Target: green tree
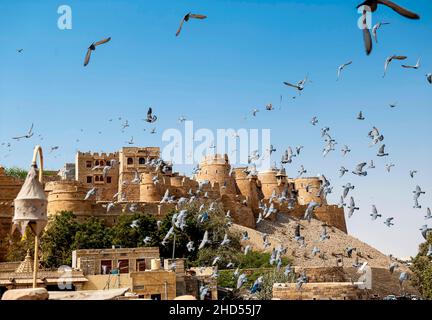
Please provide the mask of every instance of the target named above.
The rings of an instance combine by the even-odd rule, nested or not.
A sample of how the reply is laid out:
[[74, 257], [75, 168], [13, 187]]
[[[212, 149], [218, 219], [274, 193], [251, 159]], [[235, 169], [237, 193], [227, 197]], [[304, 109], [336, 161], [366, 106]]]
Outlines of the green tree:
[[6, 261], [11, 262], [16, 262], [23, 261], [28, 251], [33, 257], [34, 249], [34, 237], [31, 232], [27, 229], [25, 237], [22, 237], [20, 233], [17, 231], [12, 235], [9, 234], [2, 243], [3, 248], [6, 249]]
[[11, 168], [6, 168], [5, 170], [5, 174], [16, 178], [24, 180], [27, 177], [28, 171], [17, 167], [13, 167]]
[[[127, 248], [142, 247], [146, 246], [144, 240], [146, 237], [150, 237], [151, 239], [147, 246], [158, 246], [159, 236], [157, 230], [157, 223], [155, 218], [147, 214], [138, 213], [131, 215], [122, 215], [116, 224], [112, 229], [112, 244], [118, 246]], [[135, 226], [131, 225], [135, 222]]]
[[427, 257], [427, 253], [430, 245], [432, 245], [432, 232], [428, 237], [427, 241], [419, 246], [419, 251], [417, 255], [413, 260], [413, 265], [412, 263], [411, 269], [414, 275], [412, 281], [413, 285], [418, 289], [423, 298], [430, 300], [432, 300], [432, 256]]
[[94, 217], [91, 217], [84, 222], [78, 225], [77, 231], [74, 237], [74, 240], [71, 246], [72, 250], [83, 249], [91, 249], [108, 248], [112, 246], [112, 233], [111, 229], [102, 224], [100, 220]]
[[42, 234], [41, 241], [41, 247], [45, 266], [53, 268], [63, 265], [71, 265], [73, 246], [76, 234], [79, 230], [79, 224], [76, 220], [76, 218], [72, 212], [60, 212], [59, 214], [51, 218], [50, 217], [46, 231]]

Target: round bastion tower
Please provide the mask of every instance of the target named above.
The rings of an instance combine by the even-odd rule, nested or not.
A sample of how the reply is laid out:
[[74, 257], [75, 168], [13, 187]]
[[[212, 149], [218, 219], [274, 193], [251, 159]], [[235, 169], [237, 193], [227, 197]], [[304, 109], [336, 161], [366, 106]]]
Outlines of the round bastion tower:
[[289, 186], [286, 174], [284, 170], [269, 169], [269, 170], [259, 172], [258, 175], [259, 184], [261, 185], [261, 189], [265, 199], [269, 199], [275, 192], [278, 197], [285, 191], [289, 188]]
[[326, 199], [322, 196], [317, 195], [321, 187], [322, 183], [321, 179], [317, 177], [306, 177], [304, 178], [300, 178], [294, 179], [294, 186], [297, 193], [297, 201], [299, 205], [306, 205], [313, 201], [318, 203], [321, 205], [327, 205]]
[[[148, 203], [156, 202], [160, 202], [162, 197], [161, 190], [159, 184], [154, 185], [153, 178], [154, 174], [149, 172], [150, 173], [142, 173], [141, 175], [140, 192], [140, 202], [150, 202]], [[162, 183], [162, 179], [159, 174], [159, 179], [160, 183]]]
[[257, 184], [257, 176], [249, 176], [247, 172], [245, 172], [246, 167], [243, 168], [236, 168], [232, 171], [234, 171], [234, 175], [238, 190], [239, 190], [240, 194], [246, 198], [249, 206], [255, 214], [259, 214], [259, 194]]
[[57, 181], [55, 182], [48, 182], [45, 186], [45, 192], [48, 193], [48, 216], [57, 214], [63, 211], [69, 211], [74, 213], [78, 217], [88, 216], [92, 214], [92, 206], [95, 202], [95, 200], [84, 200], [89, 189], [82, 183], [75, 181]]
[[230, 175], [231, 168], [227, 154], [224, 155], [216, 154], [206, 156], [199, 166], [200, 170], [196, 176], [196, 180], [199, 182], [207, 180], [213, 185], [216, 183], [218, 183], [220, 187], [220, 191], [221, 195], [226, 194], [232, 195], [236, 194], [235, 178]]

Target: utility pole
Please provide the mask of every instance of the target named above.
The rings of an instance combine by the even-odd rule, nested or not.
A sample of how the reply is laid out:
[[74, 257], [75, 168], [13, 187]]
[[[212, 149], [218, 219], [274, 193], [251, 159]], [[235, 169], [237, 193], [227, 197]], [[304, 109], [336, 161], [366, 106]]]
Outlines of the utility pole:
[[175, 254], [176, 238], [176, 234], [174, 231], [174, 238], [173, 245], [172, 260], [176, 259], [175, 258]]

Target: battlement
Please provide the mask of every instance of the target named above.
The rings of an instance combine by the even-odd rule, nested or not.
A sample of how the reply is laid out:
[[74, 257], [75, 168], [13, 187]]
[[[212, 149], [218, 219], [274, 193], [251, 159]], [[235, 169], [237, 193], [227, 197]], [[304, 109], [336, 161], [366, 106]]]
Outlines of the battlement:
[[117, 159], [119, 154], [118, 152], [112, 153], [101, 153], [93, 152], [93, 153], [89, 151], [90, 152], [77, 152], [77, 157], [81, 158], [98, 159]]
[[226, 165], [230, 166], [229, 159], [227, 154], [221, 155], [223, 154], [215, 154], [213, 155], [206, 155], [200, 164], [200, 167], [210, 165]]

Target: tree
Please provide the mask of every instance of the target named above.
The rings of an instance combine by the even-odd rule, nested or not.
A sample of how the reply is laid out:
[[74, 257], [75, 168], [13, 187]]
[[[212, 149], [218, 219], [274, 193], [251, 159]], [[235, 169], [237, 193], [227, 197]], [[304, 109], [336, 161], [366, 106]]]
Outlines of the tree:
[[22, 237], [20, 233], [16, 231], [13, 235], [8, 235], [5, 239], [2, 244], [3, 248], [6, 249], [6, 261], [11, 262], [16, 262], [23, 261], [28, 251], [32, 256], [34, 252], [34, 237], [28, 228], [24, 237]]
[[72, 250], [85, 249], [91, 249], [108, 248], [112, 246], [112, 234], [111, 229], [102, 224], [100, 220], [94, 217], [91, 217], [84, 222], [78, 225], [77, 231], [74, 237], [74, 241], [71, 247]]
[[295, 282], [296, 276], [294, 272], [292, 272], [286, 275], [283, 271], [279, 271], [275, 270], [268, 272], [263, 275], [263, 281], [261, 286], [261, 290], [257, 294], [257, 298], [260, 300], [271, 300], [273, 297], [273, 287], [275, 283], [290, 283]]
[[23, 180], [27, 177], [28, 171], [17, 167], [13, 167], [11, 168], [6, 168], [5, 170], [5, 174], [9, 176], [15, 177], [15, 178]]
[[76, 218], [72, 212], [60, 212], [59, 214], [49, 219], [46, 231], [42, 234], [41, 241], [42, 254], [45, 267], [52, 267], [50, 268], [58, 267], [62, 265], [71, 265], [73, 246], [76, 234], [79, 230], [79, 224], [76, 220]]
[[[112, 236], [112, 244], [115, 245], [127, 248], [150, 246], [158, 246], [159, 236], [157, 232], [157, 223], [154, 217], [147, 214], [138, 213], [131, 215], [125, 215], [121, 216], [116, 224], [111, 230]], [[149, 236], [151, 239], [149, 243], [145, 246], [144, 239]], [[135, 226], [132, 226], [133, 222]]]
[[412, 263], [411, 269], [414, 275], [412, 279], [412, 283], [419, 291], [423, 298], [431, 300], [432, 298], [432, 256], [426, 256], [430, 245], [432, 245], [432, 233], [430, 233], [428, 237], [427, 241], [419, 246], [419, 251], [417, 255], [413, 260], [413, 265]]

